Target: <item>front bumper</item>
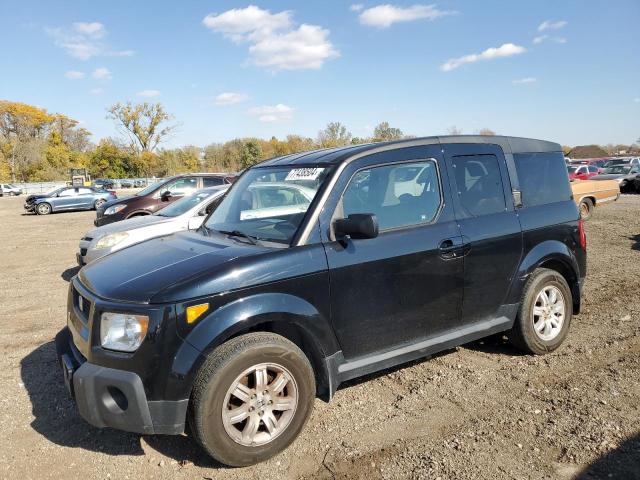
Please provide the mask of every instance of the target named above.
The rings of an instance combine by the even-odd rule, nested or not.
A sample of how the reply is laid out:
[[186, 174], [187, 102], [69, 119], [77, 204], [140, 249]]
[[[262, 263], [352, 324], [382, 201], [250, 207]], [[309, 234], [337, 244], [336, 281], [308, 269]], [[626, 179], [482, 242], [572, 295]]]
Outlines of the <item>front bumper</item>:
[[87, 422], [99, 428], [110, 427], [121, 430], [143, 434], [180, 434], [184, 431], [188, 399], [173, 401], [148, 401], [142, 381], [138, 375], [132, 372], [99, 366], [86, 361], [74, 344], [70, 330], [66, 327], [57, 334], [55, 341], [58, 360], [62, 369], [65, 383], [76, 403], [80, 414]]

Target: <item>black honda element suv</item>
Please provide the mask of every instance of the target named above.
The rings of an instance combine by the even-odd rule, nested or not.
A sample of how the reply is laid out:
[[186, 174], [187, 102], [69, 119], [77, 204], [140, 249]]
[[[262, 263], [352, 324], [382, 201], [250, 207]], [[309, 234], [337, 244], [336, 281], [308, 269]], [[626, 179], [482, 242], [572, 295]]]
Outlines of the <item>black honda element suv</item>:
[[503, 331], [523, 351], [541, 355], [556, 350], [567, 336], [573, 314], [578, 313], [586, 266], [586, 238], [572, 194], [560, 145], [539, 140], [491, 136], [443, 136], [354, 146], [296, 154], [265, 161], [245, 171], [200, 229], [144, 242], [103, 258], [82, 269], [69, 285], [67, 326], [55, 339], [65, 381], [82, 416], [91, 424], [147, 434], [178, 434], [188, 431], [209, 454], [226, 465], [241, 466], [263, 461], [287, 447], [298, 436], [311, 412], [316, 395], [329, 400], [342, 382]]

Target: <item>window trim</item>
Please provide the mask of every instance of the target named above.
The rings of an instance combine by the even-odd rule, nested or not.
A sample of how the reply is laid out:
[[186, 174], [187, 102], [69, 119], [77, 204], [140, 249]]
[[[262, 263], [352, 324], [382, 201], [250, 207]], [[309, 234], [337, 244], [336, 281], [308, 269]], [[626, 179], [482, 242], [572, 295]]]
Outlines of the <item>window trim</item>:
[[378, 231], [380, 235], [395, 231], [412, 229], [436, 224], [439, 219], [442, 211], [445, 205], [442, 184], [442, 178], [436, 157], [426, 157], [407, 160], [387, 162], [373, 165], [364, 166], [354, 171], [347, 181], [344, 187], [340, 193], [340, 197], [330, 218], [330, 233], [329, 237], [332, 242], [336, 240], [333, 227], [334, 221], [338, 218], [337, 214], [339, 210], [344, 214], [343, 205], [343, 200], [344, 194], [355, 176], [362, 171], [394, 165], [400, 165], [424, 162], [422, 163], [431, 162], [435, 165], [439, 191], [439, 206], [432, 220], [428, 222], [418, 223], [399, 226]]

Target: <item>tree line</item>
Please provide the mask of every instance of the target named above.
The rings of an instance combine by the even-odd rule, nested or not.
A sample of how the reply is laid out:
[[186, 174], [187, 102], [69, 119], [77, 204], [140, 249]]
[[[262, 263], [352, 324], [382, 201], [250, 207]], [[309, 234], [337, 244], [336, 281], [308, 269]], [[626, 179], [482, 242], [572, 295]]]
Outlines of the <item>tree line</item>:
[[[291, 134], [282, 139], [275, 138], [265, 139], [251, 137], [234, 139], [223, 143], [213, 143], [204, 147], [190, 146], [168, 149], [160, 146], [175, 131], [174, 117], [159, 103], [116, 103], [107, 110], [107, 117], [114, 121], [119, 137], [102, 139], [97, 144], [91, 143], [91, 133], [77, 121], [62, 114], [50, 113], [44, 109], [23, 103], [0, 100], [0, 180], [17, 182], [67, 180], [70, 168], [87, 168], [93, 178], [113, 178], [164, 177], [180, 173], [200, 171], [238, 172], [264, 159], [321, 148], [329, 148], [353, 144], [388, 141], [411, 137], [385, 121], [378, 124], [370, 137], [355, 137], [341, 122], [331, 122], [313, 138]], [[485, 128], [475, 133], [483, 135], [495, 135], [492, 130]], [[461, 130], [454, 126], [447, 131], [451, 134], [461, 134]], [[612, 146], [604, 146], [619, 150], [624, 146]], [[636, 146], [625, 146], [631, 152]]]

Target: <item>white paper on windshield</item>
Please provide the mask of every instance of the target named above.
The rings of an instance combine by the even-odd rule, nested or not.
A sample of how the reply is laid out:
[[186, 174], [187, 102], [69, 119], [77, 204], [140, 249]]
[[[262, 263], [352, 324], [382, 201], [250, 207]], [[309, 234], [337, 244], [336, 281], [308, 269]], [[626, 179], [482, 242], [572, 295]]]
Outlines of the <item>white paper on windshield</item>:
[[285, 181], [310, 180], [316, 180], [322, 172], [323, 172], [324, 168], [300, 168], [296, 169], [292, 169], [288, 174], [285, 179]]

